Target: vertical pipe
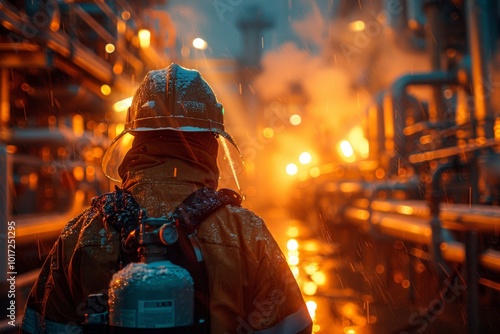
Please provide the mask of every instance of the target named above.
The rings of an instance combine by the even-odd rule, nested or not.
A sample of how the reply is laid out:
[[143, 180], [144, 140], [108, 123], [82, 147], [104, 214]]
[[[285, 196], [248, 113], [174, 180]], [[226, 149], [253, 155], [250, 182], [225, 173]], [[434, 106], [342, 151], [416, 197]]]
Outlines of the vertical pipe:
[[376, 127], [377, 135], [376, 139], [377, 147], [377, 158], [380, 159], [384, 154], [386, 152], [385, 141], [386, 140], [385, 135], [386, 131], [385, 126], [384, 108], [383, 103], [384, 105], [384, 99], [387, 94], [384, 93], [377, 96], [376, 103]]
[[8, 156], [6, 145], [0, 142], [0, 282], [6, 282], [7, 276], [7, 260], [8, 256], [7, 247], [7, 228], [9, 207], [8, 190], [8, 181], [9, 165], [7, 160]]
[[383, 107], [385, 93], [380, 93], [376, 96], [372, 105], [368, 108], [367, 117], [367, 121], [365, 129], [369, 143], [370, 150], [369, 151], [369, 159], [380, 160], [386, 151], [385, 144], [386, 139], [385, 128], [384, 105]]
[[421, 31], [424, 29], [425, 21], [425, 15], [423, 5], [423, 0], [407, 0], [406, 4], [407, 8], [408, 26], [414, 31]]
[[[491, 104], [491, 100], [492, 84], [489, 70], [491, 65], [490, 27], [492, 23], [489, 17], [489, 11], [488, 0], [466, 0], [466, 6], [468, 39], [471, 57], [472, 87], [474, 98], [475, 113], [471, 117], [472, 124], [477, 123], [474, 130], [476, 138], [488, 139], [493, 137], [493, 112]], [[466, 259], [467, 281], [467, 333], [472, 334], [479, 333], [479, 305], [478, 282], [478, 236], [476, 231], [468, 231], [466, 234]], [[478, 176], [476, 171], [472, 176], [472, 194], [471, 202], [477, 203], [478, 199], [478, 193], [477, 182]]]
[[[410, 283], [410, 285], [408, 291], [408, 296], [410, 301], [412, 305], [414, 305], [416, 300], [415, 285], [418, 278], [416, 271], [413, 267], [411, 256], [410, 255], [410, 260], [408, 263], [408, 276]], [[411, 247], [414, 247], [413, 243]]]
[[442, 174], [447, 171], [451, 171], [456, 170], [456, 166], [454, 162], [449, 162], [439, 166], [433, 173], [430, 185], [430, 190], [428, 196], [428, 202], [431, 219], [430, 224], [432, 232], [431, 248], [434, 262], [435, 262], [435, 267], [439, 276], [441, 281], [446, 277], [451, 275], [452, 271], [444, 260], [441, 250], [441, 244], [446, 241], [448, 241], [443, 231], [440, 217], [441, 209], [440, 205], [442, 200], [441, 187]]
[[[8, 256], [7, 247], [7, 223], [9, 209], [8, 190], [8, 180], [9, 174], [7, 150], [6, 145], [0, 142], [0, 282], [6, 282], [7, 276], [7, 260]], [[7, 128], [10, 120], [9, 78], [9, 70], [6, 68], [0, 68], [0, 129]]]
[[[390, 93], [391, 91], [390, 99], [392, 100], [383, 108], [388, 108], [393, 114], [394, 129], [393, 142], [394, 146], [392, 150], [396, 155], [405, 156], [409, 153], [405, 151], [406, 138], [403, 131], [406, 124], [406, 116], [407, 95], [406, 90], [409, 85], [425, 85], [442, 87], [444, 85], [454, 85], [458, 84], [458, 77], [456, 72], [440, 71], [432, 71], [432, 72], [404, 75], [397, 79], [391, 86]], [[386, 137], [390, 138], [389, 125], [389, 117], [385, 117], [386, 127]], [[390, 150], [389, 144], [385, 147]]]
[[472, 230], [466, 232], [465, 236], [466, 238], [466, 263], [467, 285], [467, 334], [479, 334], [479, 303], [478, 280], [478, 237], [477, 231]]
[[[430, 63], [432, 71], [438, 71], [442, 69], [442, 54], [444, 37], [442, 15], [439, 1], [428, 1], [425, 5], [425, 11], [427, 18], [426, 40], [428, 49], [430, 53]], [[444, 106], [442, 94], [442, 87], [437, 85], [432, 87], [432, 94], [433, 98], [429, 106], [429, 120], [432, 122], [437, 122], [443, 120], [444, 110]]]
[[488, 0], [466, 0], [466, 6], [468, 39], [471, 57], [472, 89], [474, 95], [475, 117], [477, 124], [475, 131], [477, 137], [486, 139], [493, 138], [493, 124], [494, 120], [491, 102], [492, 84], [489, 70], [491, 65], [490, 61], [491, 57], [491, 39], [489, 31], [491, 24], [488, 11]]
[[9, 86], [9, 70], [6, 68], [1, 68], [0, 71], [0, 128], [7, 127], [10, 120], [10, 109]]

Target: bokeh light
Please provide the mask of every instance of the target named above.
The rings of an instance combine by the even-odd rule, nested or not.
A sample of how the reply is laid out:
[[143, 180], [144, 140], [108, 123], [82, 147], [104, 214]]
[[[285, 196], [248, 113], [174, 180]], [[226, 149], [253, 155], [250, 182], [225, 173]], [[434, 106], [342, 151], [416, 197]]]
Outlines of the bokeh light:
[[286, 166], [286, 173], [291, 176], [296, 175], [298, 172], [298, 168], [296, 164], [292, 163], [291, 163]]
[[204, 50], [206, 49], [208, 45], [206, 41], [204, 39], [197, 37], [199, 38], [195, 38], [192, 43], [193, 47], [200, 50]]

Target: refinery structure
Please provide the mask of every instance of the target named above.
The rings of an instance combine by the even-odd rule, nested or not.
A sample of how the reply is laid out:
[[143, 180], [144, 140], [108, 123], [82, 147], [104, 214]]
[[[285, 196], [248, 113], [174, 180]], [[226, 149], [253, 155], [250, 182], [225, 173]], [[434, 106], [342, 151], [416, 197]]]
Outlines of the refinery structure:
[[[93, 197], [114, 189], [116, 184], [107, 179], [101, 170], [102, 156], [113, 139], [124, 130], [125, 114], [135, 90], [147, 71], [167, 67], [171, 62], [199, 70], [211, 84], [224, 105], [226, 126], [239, 144], [246, 165], [240, 179], [245, 204], [266, 217], [289, 217], [269, 229], [284, 232], [282, 247], [314, 318], [314, 333], [500, 333], [500, 71], [500, 2], [481, 0], [340, 0], [327, 2], [277, 1], [271, 5], [263, 1], [82, 1], [42, 0], [38, 1], [0, 1], [0, 265], [2, 310], [15, 300], [15, 321], [20, 321], [26, 297], [48, 252], [66, 223], [90, 204]], [[214, 36], [203, 36], [195, 22], [232, 28]], [[226, 42], [239, 51], [217, 51], [210, 39]], [[286, 24], [295, 34], [294, 39], [281, 38], [279, 31]], [[0, 328], [13, 331], [8, 311]], [[15, 235], [15, 257], [8, 246]], [[8, 280], [15, 275], [15, 287]]]

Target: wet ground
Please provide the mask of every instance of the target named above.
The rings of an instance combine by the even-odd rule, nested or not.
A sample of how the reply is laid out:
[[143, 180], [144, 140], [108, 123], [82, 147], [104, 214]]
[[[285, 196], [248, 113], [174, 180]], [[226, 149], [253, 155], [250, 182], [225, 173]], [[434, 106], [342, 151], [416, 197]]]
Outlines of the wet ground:
[[[274, 209], [259, 213], [265, 220], [269, 228], [285, 254], [300, 286], [314, 320], [314, 333], [382, 334], [431, 333], [475, 333], [468, 330], [466, 325], [467, 309], [465, 294], [465, 287], [458, 278], [450, 278], [442, 284], [435, 278], [427, 264], [409, 256], [407, 250], [402, 247], [398, 249], [398, 243], [392, 241], [360, 239], [350, 231], [341, 231], [336, 235], [324, 233], [311, 222], [298, 221], [288, 216], [284, 210]], [[481, 323], [479, 333], [500, 334], [500, 304], [497, 292], [492, 294], [484, 293], [480, 311]], [[406, 269], [411, 266], [421, 270], [413, 273]], [[353, 247], [347, 245], [356, 243], [360, 244]], [[440, 299], [440, 295], [446, 298]]]

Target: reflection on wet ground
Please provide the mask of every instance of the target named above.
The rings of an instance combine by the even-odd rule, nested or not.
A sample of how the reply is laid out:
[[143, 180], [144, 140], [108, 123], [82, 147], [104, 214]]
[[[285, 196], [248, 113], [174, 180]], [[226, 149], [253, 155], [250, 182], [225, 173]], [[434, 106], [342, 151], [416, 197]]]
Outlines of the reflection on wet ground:
[[[467, 333], [465, 286], [459, 273], [456, 277], [448, 277], [441, 281], [435, 277], [429, 263], [414, 256], [404, 243], [396, 240], [371, 240], [367, 237], [358, 235], [355, 231], [339, 229], [332, 233], [327, 233], [314, 225], [290, 218], [282, 209], [266, 210], [262, 215], [283, 251], [302, 291], [314, 321], [314, 333], [382, 334], [431, 333]], [[498, 293], [493, 293], [480, 308], [482, 318], [481, 333], [500, 333]]]
[[[366, 315], [358, 312], [356, 305], [353, 301], [354, 295], [349, 289], [342, 289], [342, 280], [335, 273], [335, 269], [339, 267], [338, 245], [334, 243], [323, 242], [314, 237], [311, 230], [301, 221], [291, 219], [283, 212], [279, 210], [266, 211], [263, 216], [267, 223], [269, 228], [286, 256], [290, 267], [301, 289], [314, 323], [313, 333], [358, 333], [355, 327], [358, 323], [352, 322], [348, 323], [342, 321], [342, 317], [338, 312], [346, 313], [362, 325], [366, 322]], [[339, 310], [333, 308], [332, 300], [342, 300], [343, 307]], [[331, 284], [334, 280], [338, 284]]]

